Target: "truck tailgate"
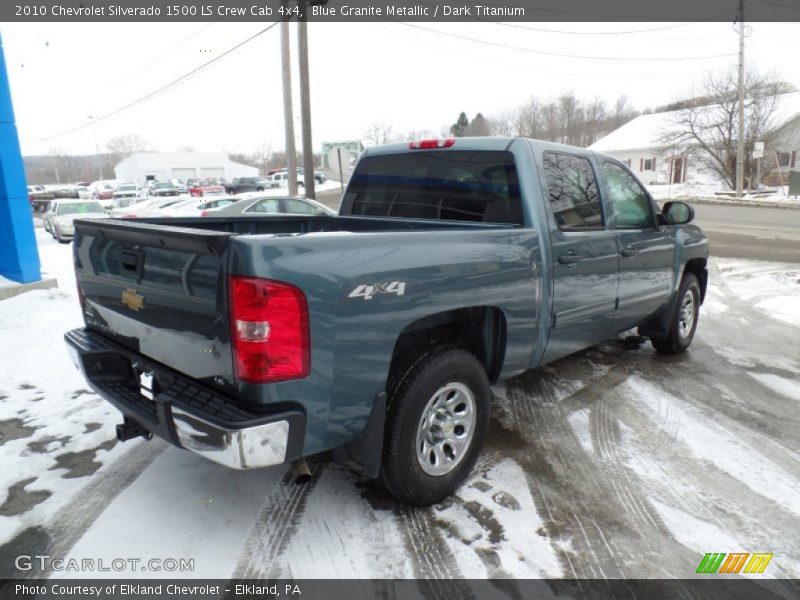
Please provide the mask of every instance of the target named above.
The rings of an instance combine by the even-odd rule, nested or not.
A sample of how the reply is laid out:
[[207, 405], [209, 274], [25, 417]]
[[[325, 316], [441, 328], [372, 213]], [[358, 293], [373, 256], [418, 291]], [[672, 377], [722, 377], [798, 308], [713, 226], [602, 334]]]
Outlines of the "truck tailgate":
[[226, 293], [226, 262], [228, 245], [233, 233], [103, 219], [75, 221], [74, 257], [86, 325], [130, 349], [193, 378], [217, 385], [234, 381]]

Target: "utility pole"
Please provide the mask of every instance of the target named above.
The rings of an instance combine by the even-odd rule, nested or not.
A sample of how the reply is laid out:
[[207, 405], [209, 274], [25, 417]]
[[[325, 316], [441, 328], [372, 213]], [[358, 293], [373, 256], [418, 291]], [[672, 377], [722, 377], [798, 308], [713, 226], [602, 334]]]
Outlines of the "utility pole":
[[300, 83], [301, 116], [302, 130], [303, 162], [305, 194], [308, 198], [315, 199], [315, 185], [311, 122], [310, 88], [309, 79], [308, 46], [306, 12], [308, 6], [305, 0], [298, 0], [298, 8], [304, 16], [298, 20], [298, 48]]
[[[284, 112], [285, 130], [285, 140], [288, 176], [288, 190], [290, 195], [297, 195], [297, 179], [296, 156], [294, 133], [292, 98], [290, 52], [289, 25], [287, 18], [284, 18], [280, 25], [282, 68], [282, 77]], [[288, 6], [285, 1], [283, 6]]]
[[744, 14], [744, 0], [739, 0], [738, 18], [739, 32], [739, 54], [738, 77], [738, 136], [736, 163], [736, 197], [741, 199], [743, 195], [744, 163], [744, 67], [744, 39], [745, 35]]

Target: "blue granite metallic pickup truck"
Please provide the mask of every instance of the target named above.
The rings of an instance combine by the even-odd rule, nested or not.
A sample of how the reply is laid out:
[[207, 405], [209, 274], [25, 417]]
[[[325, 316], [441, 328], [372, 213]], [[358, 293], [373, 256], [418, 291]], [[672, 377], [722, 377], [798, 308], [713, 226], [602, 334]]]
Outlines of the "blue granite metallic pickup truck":
[[525, 139], [461, 138], [395, 144], [367, 150], [361, 157], [344, 194], [339, 216], [259, 215], [257, 209], [238, 218], [111, 219], [76, 221], [74, 259], [85, 327], [65, 334], [74, 360], [93, 389], [123, 413], [118, 439], [155, 435], [230, 468], [244, 469], [289, 463], [332, 449], [334, 458], [366, 476], [380, 479], [391, 494], [408, 503], [426, 505], [453, 493], [473, 467], [487, 431], [491, 401], [490, 384], [544, 364], [637, 326], [660, 353], [683, 353], [692, 342], [707, 284], [708, 238], [691, 222], [694, 210], [681, 202], [668, 202], [661, 210], [627, 167], [615, 159], [583, 149]]

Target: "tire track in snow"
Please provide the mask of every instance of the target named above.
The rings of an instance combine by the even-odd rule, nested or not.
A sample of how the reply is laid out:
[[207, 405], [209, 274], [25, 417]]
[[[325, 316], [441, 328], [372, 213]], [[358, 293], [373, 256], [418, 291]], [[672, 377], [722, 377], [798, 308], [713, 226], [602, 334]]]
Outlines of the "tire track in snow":
[[[170, 445], [154, 437], [150, 442], [140, 442], [108, 466], [72, 497], [53, 520], [43, 527], [44, 531], [36, 537], [44, 540], [44, 548], [35, 548], [38, 554], [48, 554], [55, 557], [65, 557], [76, 543], [114, 499], [125, 491]], [[11, 576], [24, 579], [47, 577], [52, 574], [52, 568], [45, 570], [34, 570], [22, 572], [14, 571], [8, 574], [0, 572], [2, 576]], [[16, 538], [3, 546], [1, 554], [14, 552]], [[31, 531], [26, 529], [17, 537], [23, 540], [30, 538]], [[19, 547], [17, 554], [31, 554], [31, 547]]]
[[295, 484], [291, 471], [287, 472], [278, 485], [268, 496], [259, 514], [242, 547], [232, 579], [273, 579], [281, 577], [280, 567], [277, 562], [295, 532], [300, 519], [304, 513], [307, 497], [312, 492], [326, 465], [316, 460], [308, 462], [312, 477], [306, 484]]

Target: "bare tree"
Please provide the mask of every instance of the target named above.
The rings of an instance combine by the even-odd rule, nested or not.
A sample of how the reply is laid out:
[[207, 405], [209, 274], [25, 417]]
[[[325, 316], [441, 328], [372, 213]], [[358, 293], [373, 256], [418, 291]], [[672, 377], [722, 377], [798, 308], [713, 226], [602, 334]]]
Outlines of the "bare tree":
[[113, 137], [109, 139], [106, 145], [106, 150], [108, 154], [113, 155], [121, 160], [136, 152], [152, 150], [150, 144], [143, 138], [137, 134], [126, 134]]
[[374, 145], [379, 146], [396, 140], [397, 138], [394, 134], [392, 124], [387, 122], [376, 123], [369, 124], [367, 129], [364, 133], [364, 139], [373, 143]]
[[127, 134], [118, 136], [109, 139], [106, 145], [106, 155], [102, 157], [98, 157], [103, 174], [109, 173], [113, 173], [115, 166], [121, 161], [136, 152], [151, 150], [150, 144], [143, 138], [137, 134]]
[[[733, 190], [736, 179], [736, 157], [738, 137], [738, 102], [736, 74], [732, 70], [718, 74], [709, 74], [703, 82], [684, 103], [685, 107], [675, 112], [673, 122], [660, 135], [658, 141], [664, 153], [688, 155], [717, 175]], [[763, 141], [768, 148], [774, 137], [775, 116], [780, 100], [780, 95], [793, 89], [773, 74], [761, 75], [751, 70], [745, 76], [745, 173], [751, 172], [754, 142]]]

